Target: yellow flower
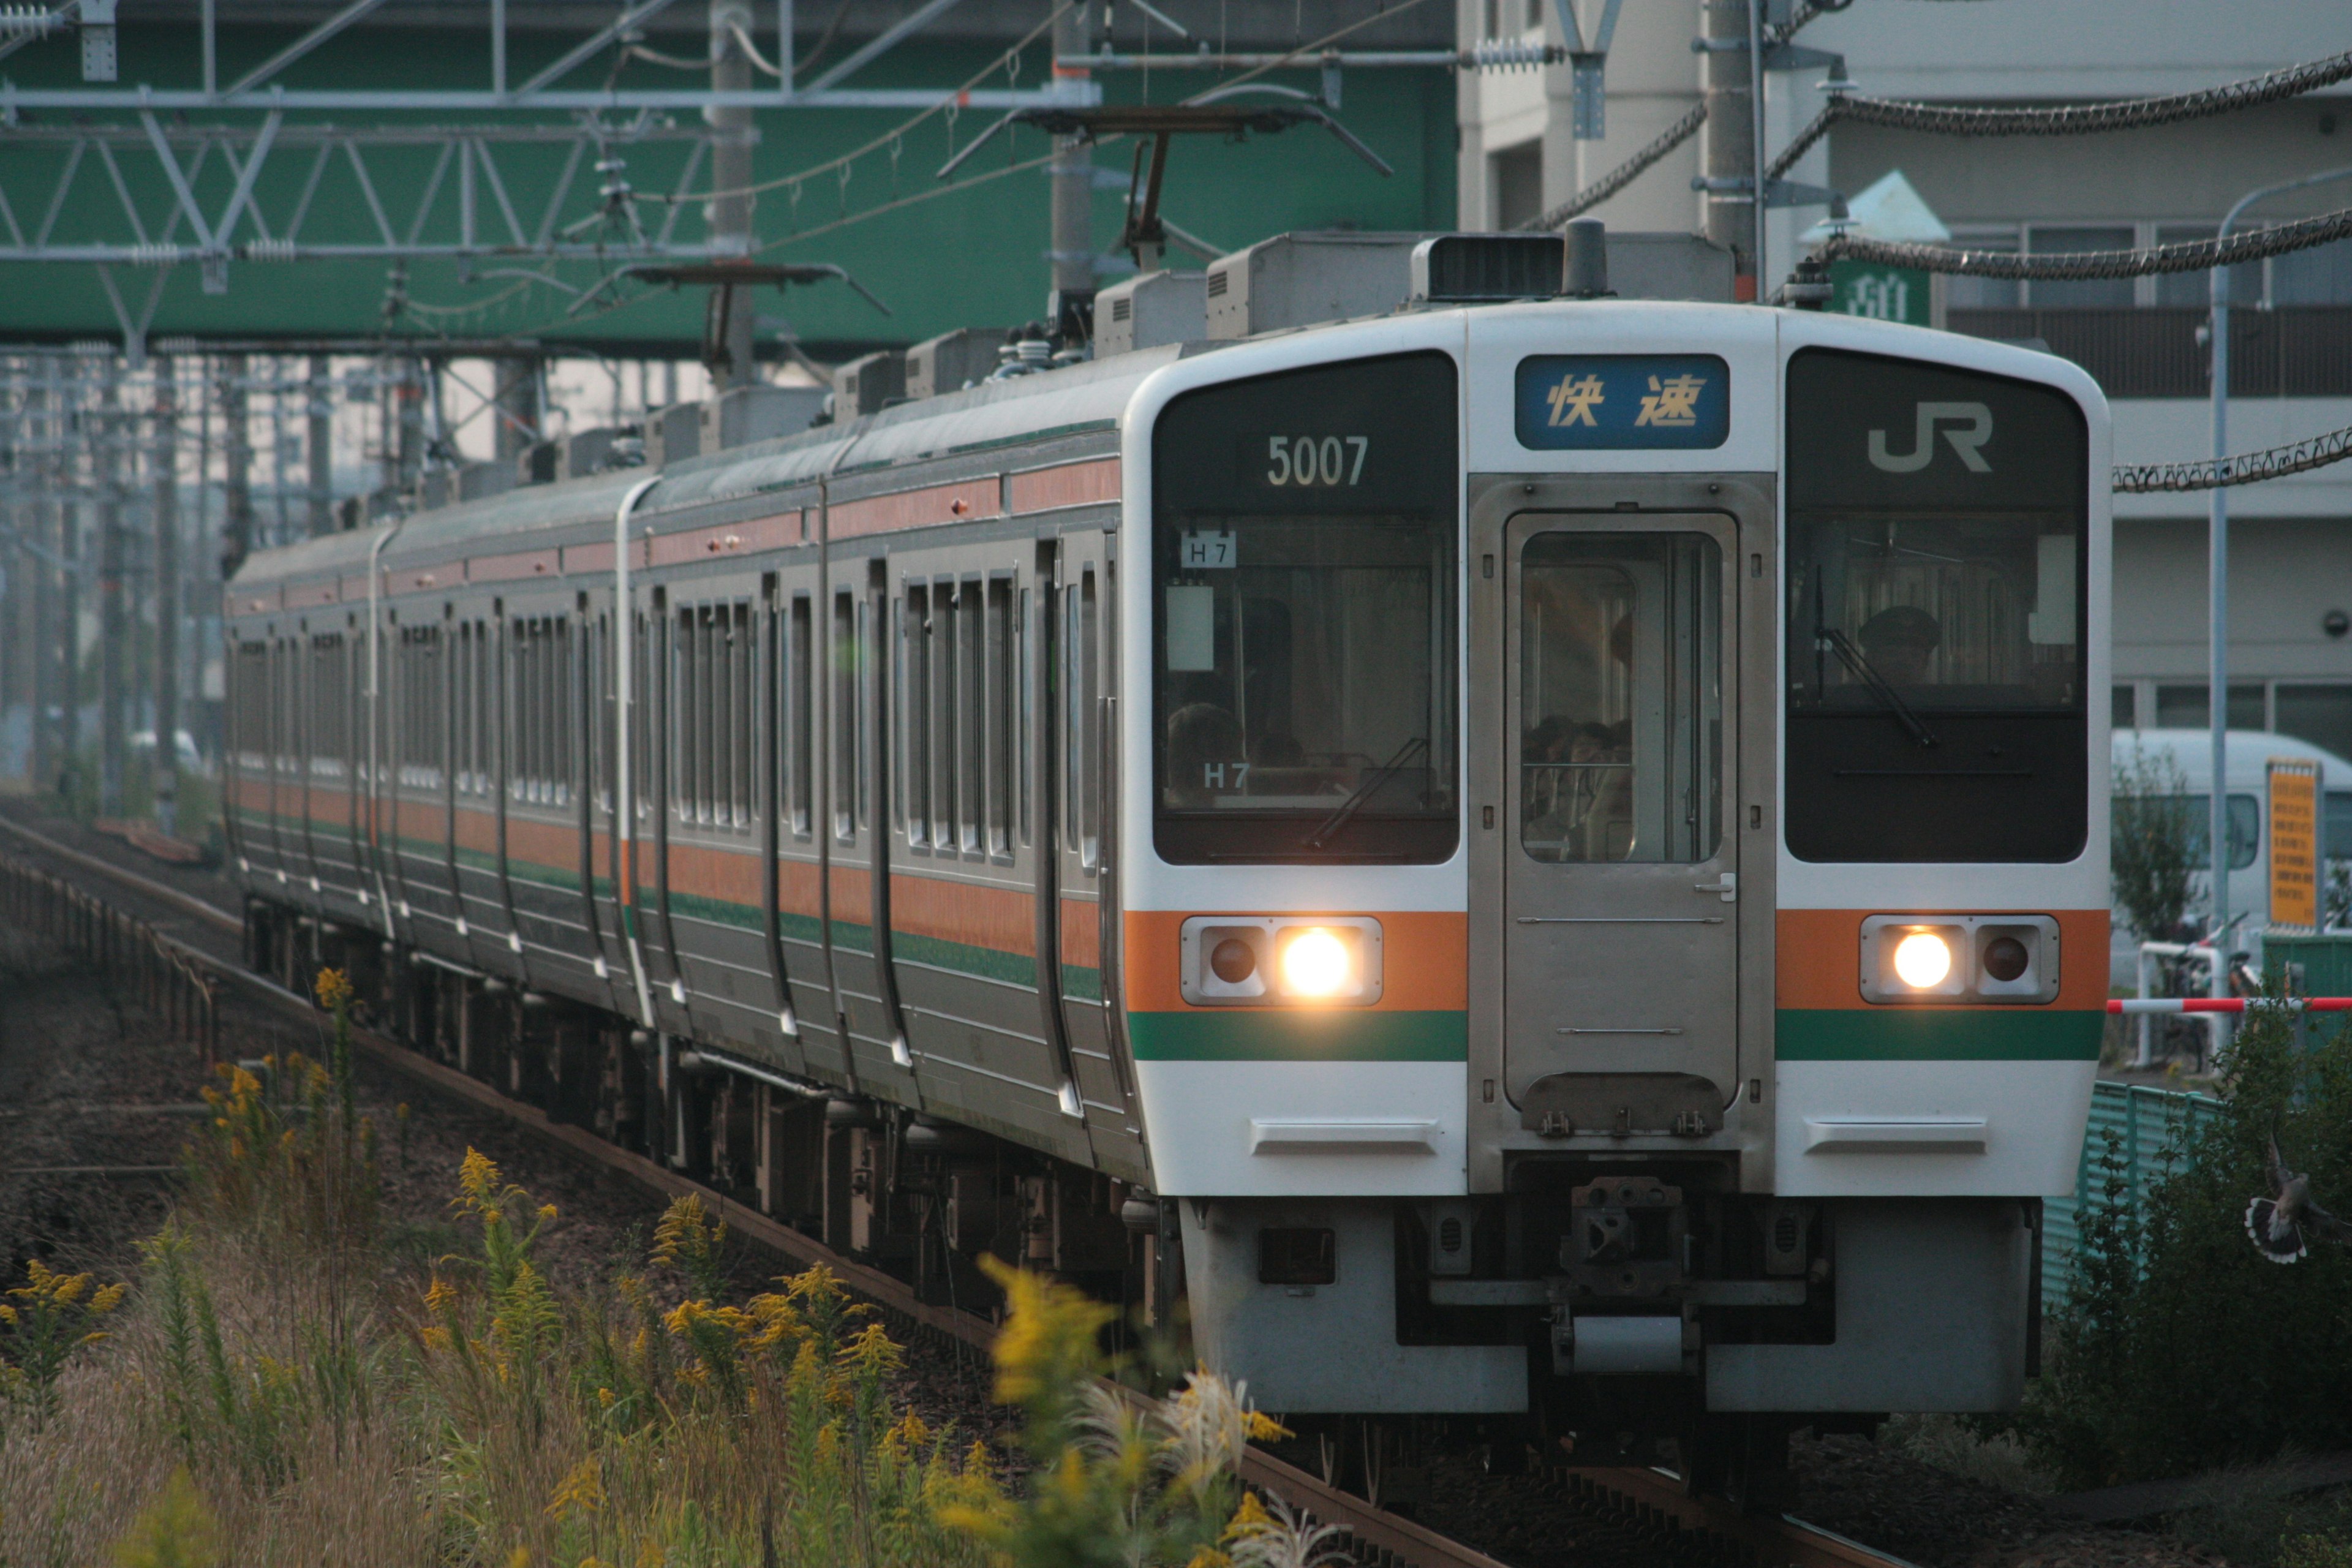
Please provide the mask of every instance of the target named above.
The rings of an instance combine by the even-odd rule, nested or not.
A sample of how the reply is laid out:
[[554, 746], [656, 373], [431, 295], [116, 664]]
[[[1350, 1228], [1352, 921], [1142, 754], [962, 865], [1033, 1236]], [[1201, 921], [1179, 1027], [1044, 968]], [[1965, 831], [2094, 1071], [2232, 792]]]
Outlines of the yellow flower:
[[325, 968], [320, 971], [315, 982], [314, 990], [320, 1006], [331, 1011], [349, 1002], [353, 995], [353, 988], [342, 970]]
[[607, 1499], [595, 1457], [592, 1455], [581, 1460], [556, 1488], [545, 1510], [548, 1517], [560, 1519], [570, 1513], [595, 1514], [606, 1505]]
[[595, 1395], [601, 1407], [610, 1409], [616, 1402], [617, 1396], [612, 1387], [600, 1385], [595, 1392]]
[[553, 1222], [558, 1216], [557, 1206], [550, 1203], [541, 1205], [537, 1211], [538, 1216], [541, 1222]]
[[981, 1255], [981, 1266], [1008, 1294], [1009, 1313], [992, 1352], [997, 1370], [994, 1396], [1004, 1404], [1024, 1404], [1053, 1396], [1094, 1374], [1098, 1358], [1096, 1348], [1097, 1331], [1117, 1315], [1117, 1309], [1090, 1299], [1071, 1287], [1004, 1264], [989, 1254]]
[[1240, 1505], [1229, 1520], [1219, 1538], [1221, 1542], [1230, 1542], [1254, 1536], [1274, 1527], [1275, 1521], [1255, 1493], [1245, 1491]]
[[1246, 1434], [1250, 1441], [1262, 1443], [1287, 1439], [1296, 1435], [1273, 1417], [1256, 1410], [1246, 1412], [1245, 1421]]
[[457, 1293], [453, 1288], [436, 1273], [432, 1278], [423, 1300], [427, 1310], [437, 1315], [444, 1315], [456, 1304]]

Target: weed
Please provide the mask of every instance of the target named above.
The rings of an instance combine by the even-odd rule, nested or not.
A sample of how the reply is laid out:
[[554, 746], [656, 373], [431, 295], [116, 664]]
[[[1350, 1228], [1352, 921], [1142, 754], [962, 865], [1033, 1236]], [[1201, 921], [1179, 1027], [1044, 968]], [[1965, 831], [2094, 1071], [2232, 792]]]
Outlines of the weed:
[[2085, 1194], [2073, 1294], [2053, 1321], [2047, 1370], [2032, 1393], [2019, 1426], [2036, 1461], [2069, 1489], [2263, 1462], [2291, 1447], [2323, 1453], [2352, 1447], [2352, 1338], [2345, 1334], [2345, 1301], [2352, 1297], [2352, 1252], [2323, 1242], [2292, 1268], [2266, 1261], [2247, 1240], [2243, 1218], [2250, 1198], [2265, 1190], [2265, 1152], [2274, 1131], [2291, 1165], [2310, 1171], [2317, 1200], [2340, 1205], [2352, 1192], [2352, 1031], [2308, 1055], [2298, 1053], [2284, 1009], [2252, 1008], [2224, 1064], [2229, 1092], [2224, 1113], [2178, 1139], [2166, 1173], [2137, 1205], [2129, 1202], [2114, 1147], [2099, 1156], [2100, 1190]]

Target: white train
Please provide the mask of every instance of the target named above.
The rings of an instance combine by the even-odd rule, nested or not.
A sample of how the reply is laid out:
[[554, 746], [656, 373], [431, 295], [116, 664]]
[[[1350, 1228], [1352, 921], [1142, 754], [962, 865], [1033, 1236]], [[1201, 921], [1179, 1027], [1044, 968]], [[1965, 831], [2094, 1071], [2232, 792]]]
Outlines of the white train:
[[[1215, 339], [1108, 353], [690, 460], [539, 487], [255, 556], [231, 584], [233, 833], [260, 963], [347, 962], [415, 1042], [969, 1303], [982, 1249], [1070, 1273], [1172, 1321], [1182, 1300], [1197, 1352], [1287, 1415], [1458, 1415], [1625, 1458], [1673, 1438], [1700, 1479], [1767, 1489], [1783, 1434], [1801, 1419], [2011, 1405], [2036, 1351], [2039, 1197], [2072, 1190], [2100, 1037], [2107, 942], [2106, 778], [2108, 416], [2096, 386], [2071, 363], [1998, 344], [1819, 312], [1550, 294], [1559, 242], [1458, 235], [1402, 246], [1382, 314], [1279, 331], [1210, 300]], [[1211, 269], [1209, 292], [1271, 299], [1263, 246]], [[1311, 284], [1316, 247], [1274, 241]]]

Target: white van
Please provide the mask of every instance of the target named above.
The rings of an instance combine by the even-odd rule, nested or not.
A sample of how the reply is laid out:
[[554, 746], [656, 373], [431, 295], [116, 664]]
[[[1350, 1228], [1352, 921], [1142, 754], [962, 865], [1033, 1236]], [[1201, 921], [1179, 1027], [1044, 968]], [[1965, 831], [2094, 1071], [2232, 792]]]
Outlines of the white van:
[[[2262, 935], [2269, 921], [2267, 763], [2273, 759], [2315, 760], [2321, 768], [2321, 854], [2323, 866], [2352, 860], [2352, 763], [2303, 741], [2266, 731], [2231, 730], [2228, 738], [2228, 805], [2231, 850], [2227, 910], [2235, 922], [2231, 949], [2251, 952], [2259, 965]], [[2178, 767], [2191, 805], [2200, 861], [2209, 855], [2203, 847], [2210, 811], [2211, 764], [2210, 732], [2203, 729], [2116, 730], [2111, 740], [2114, 767], [2128, 770], [2138, 757], [2168, 757]], [[2120, 912], [2116, 913], [2110, 970], [2116, 984], [2129, 987], [2136, 980], [2137, 939], [2123, 928]], [[2210, 875], [2196, 879], [2191, 897], [2191, 918], [2210, 909]]]

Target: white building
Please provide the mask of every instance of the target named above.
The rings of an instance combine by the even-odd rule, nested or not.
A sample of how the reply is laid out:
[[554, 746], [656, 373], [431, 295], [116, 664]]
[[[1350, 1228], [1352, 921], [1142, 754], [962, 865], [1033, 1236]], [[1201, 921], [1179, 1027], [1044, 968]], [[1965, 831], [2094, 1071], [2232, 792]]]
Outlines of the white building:
[[[1851, 125], [1836, 130], [1790, 176], [1853, 195], [1898, 168], [1962, 244], [2054, 251], [2114, 248], [2210, 235], [2230, 205], [2251, 188], [2352, 164], [2352, 81], [2279, 105], [2157, 129], [2088, 137], [1966, 140]], [[1805, 26], [1798, 42], [1843, 55], [1859, 90], [1876, 96], [1958, 103], [2025, 105], [2129, 98], [2211, 87], [2352, 48], [2352, 8], [2339, 0], [2004, 0], [1966, 5], [1859, 0]], [[2352, 462], [2231, 492], [2231, 722], [2293, 732], [2344, 755], [2352, 746]], [[1607, 68], [1606, 140], [1572, 139], [1569, 69], [1461, 75], [1460, 222], [1466, 227], [1507, 226], [1559, 204], [1610, 171], [1700, 102], [1702, 0], [1624, 0]], [[2112, 282], [2023, 284], [1958, 279], [1937, 289], [1937, 315], [1952, 330], [2043, 342], [2088, 367], [2114, 398], [2119, 463], [2210, 456], [2204, 321], [2207, 278], [2200, 274]], [[2235, 285], [2229, 447], [2247, 452], [2352, 425], [2352, 241], [2242, 268]], [[2120, 723], [2196, 727], [2206, 720], [2206, 497], [2117, 496], [2115, 712]], [[1592, 214], [1616, 228], [1690, 229], [1703, 226], [1703, 131]], [[1497, 35], [1561, 41], [1552, 0], [1463, 0], [1457, 23], [1465, 47]], [[1776, 151], [1820, 108], [1822, 70], [1773, 74], [1767, 98], [1768, 142]], [[1767, 292], [1788, 273], [1820, 207], [1771, 214], [1762, 271]], [[2352, 178], [2268, 201], [2248, 216], [2279, 220], [2352, 205]], [[1591, 37], [1602, 0], [1573, 0]]]

